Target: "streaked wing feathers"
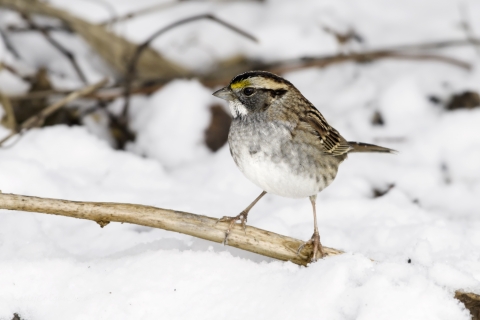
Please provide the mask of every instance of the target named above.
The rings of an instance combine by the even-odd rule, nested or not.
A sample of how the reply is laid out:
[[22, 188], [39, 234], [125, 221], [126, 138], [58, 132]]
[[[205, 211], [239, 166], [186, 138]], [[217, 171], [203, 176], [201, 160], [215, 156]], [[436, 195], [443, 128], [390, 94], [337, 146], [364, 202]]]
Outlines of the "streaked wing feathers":
[[315, 132], [314, 132], [320, 139], [321, 144], [324, 148], [325, 152], [334, 155], [342, 155], [346, 153], [352, 149], [352, 148], [344, 138], [340, 135], [338, 131], [329, 125], [325, 119], [317, 109], [313, 106], [306, 112], [302, 120], [306, 122]]

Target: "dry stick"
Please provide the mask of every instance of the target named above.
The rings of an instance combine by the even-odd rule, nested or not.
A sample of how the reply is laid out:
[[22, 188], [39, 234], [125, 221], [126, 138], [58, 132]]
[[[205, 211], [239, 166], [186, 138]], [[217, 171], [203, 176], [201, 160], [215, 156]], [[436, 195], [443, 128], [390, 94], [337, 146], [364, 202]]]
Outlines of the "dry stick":
[[[39, 30], [30, 26], [25, 26], [9, 25], [7, 28], [8, 31], [12, 33], [22, 33], [34, 31], [38, 31]], [[61, 25], [59, 26], [42, 26], [42, 29], [48, 32], [56, 32], [73, 33], [73, 29], [72, 31], [67, 25]]]
[[[204, 84], [212, 87], [228, 83], [234, 75], [250, 70], [265, 70], [280, 74], [288, 71], [292, 71], [312, 67], [325, 67], [333, 64], [354, 61], [360, 63], [370, 62], [382, 59], [393, 59], [419, 61], [430, 60], [450, 64], [466, 70], [471, 70], [471, 65], [464, 61], [446, 56], [429, 53], [417, 52], [415, 51], [423, 51], [453, 47], [470, 46], [473, 44], [480, 44], [480, 39], [459, 39], [425, 43], [402, 45], [379, 49], [375, 49], [364, 52], [356, 52], [345, 54], [341, 54], [307, 57], [269, 62], [247, 60], [230, 67], [220, 68], [214, 72], [209, 74], [196, 76]], [[147, 85], [131, 89], [141, 93], [150, 93], [155, 91], [171, 79], [158, 79], [156, 83], [152, 79]]]
[[463, 31], [464, 31], [467, 38], [472, 44], [476, 51], [477, 55], [480, 55], [480, 48], [479, 44], [474, 42], [475, 37], [470, 22], [468, 18], [468, 11], [469, 11], [465, 4], [459, 4], [459, 8], [461, 19], [461, 24]]
[[55, 40], [47, 29], [40, 26], [36, 25], [28, 15], [23, 15], [29, 26], [32, 30], [36, 30], [40, 32], [51, 45], [57, 49], [60, 53], [64, 55], [71, 64], [81, 81], [85, 84], [88, 82], [83, 72], [79, 66], [74, 54], [64, 47], [56, 40]]
[[[27, 82], [30, 82], [32, 77], [28, 75], [24, 75], [22, 74], [12, 66], [4, 62], [0, 62], [0, 71], [3, 68], [7, 70], [19, 78]], [[10, 95], [9, 98], [11, 98]]]
[[[135, 204], [88, 202], [83, 202], [25, 196], [12, 194], [4, 194], [0, 192], [0, 209], [51, 214], [95, 221], [103, 227], [112, 221], [117, 222], [134, 224], [182, 233], [203, 239], [219, 243], [223, 241], [228, 223], [217, 223], [217, 219], [201, 215]], [[298, 247], [305, 242], [254, 227], [247, 226], [244, 233], [240, 225], [235, 225], [229, 236], [228, 244], [233, 247], [252, 252], [269, 257], [285, 261], [290, 261], [296, 264], [306, 266], [312, 250], [312, 245], [306, 245], [300, 253], [296, 253]], [[480, 315], [480, 295], [457, 290], [454, 297], [463, 302], [473, 316]], [[324, 247], [326, 255], [334, 255], [343, 254], [341, 250]]]
[[18, 132], [13, 132], [11, 133], [0, 141], [0, 145], [1, 147], [4, 143], [17, 134], [22, 134], [27, 130], [36, 126], [41, 123], [44, 119], [70, 102], [79, 98], [87, 95], [97, 90], [102, 87], [107, 83], [108, 79], [104, 79], [99, 82], [95, 84], [85, 87], [77, 91], [71, 93], [59, 101], [53, 104], [42, 110], [37, 114], [29, 118], [22, 123], [20, 127]]
[[131, 12], [121, 16], [115, 17], [100, 23], [99, 25], [105, 26], [120, 22], [123, 22], [131, 19], [137, 17], [144, 15], [153, 13], [156, 11], [163, 10], [171, 7], [185, 1], [172, 1], [170, 2], [162, 3], [153, 5], [139, 10], [134, 12]]
[[7, 35], [6, 35], [2, 29], [0, 29], [0, 36], [2, 39], [5, 46], [12, 54], [15, 58], [20, 59], [20, 55], [10, 41], [10, 40]]
[[[218, 72], [197, 77], [203, 84], [208, 86], [213, 87], [227, 83], [237, 74], [250, 70], [264, 70], [280, 74], [291, 71], [314, 67], [322, 68], [333, 64], [349, 62], [352, 61], [360, 63], [364, 63], [384, 59], [396, 59], [400, 60], [425, 61], [425, 60], [436, 61], [453, 65], [469, 71], [472, 67], [469, 63], [450, 57], [432, 54], [422, 53], [410, 53], [398, 51], [387, 51], [383, 50], [373, 50], [368, 52], [333, 55], [314, 57], [306, 57], [295, 59], [278, 61], [267, 63], [259, 61], [245, 61], [243, 66], [236, 65], [229, 69], [224, 68]], [[152, 80], [146, 84], [131, 89], [131, 93], [138, 93], [149, 94], [159, 89], [167, 82], [171, 80], [162, 78], [156, 81]]]
[[443, 62], [449, 64], [468, 70], [472, 69], [469, 63], [454, 58], [432, 54], [420, 53], [408, 53], [384, 50], [377, 50], [363, 53], [355, 53], [321, 57], [306, 57], [299, 59], [295, 59], [288, 61], [269, 63], [259, 67], [263, 69], [278, 73], [282, 73], [295, 70], [311, 67], [325, 67], [332, 64], [353, 61], [361, 63], [369, 62], [382, 59], [417, 60], [427, 60]]
[[[158, 11], [164, 10], [179, 4], [187, 2], [195, 2], [190, 0], [178, 0], [174, 1], [161, 3], [140, 9], [136, 11], [130, 12], [118, 17], [111, 18], [100, 23], [101, 26], [106, 26], [136, 18], [141, 16], [150, 14], [154, 13]], [[247, 0], [237, 0], [245, 2]], [[224, 0], [223, 2], [228, 2]]]
[[470, 39], [456, 39], [437, 41], [422, 43], [402, 45], [393, 46], [386, 49], [392, 51], [403, 50], [425, 50], [442, 49], [450, 47], [468, 46], [480, 44], [480, 39], [476, 38]]
[[[136, 204], [85, 202], [70, 201], [0, 193], [0, 209], [45, 213], [95, 221], [104, 226], [110, 222], [130, 223], [150, 227], [158, 228], [181, 233], [219, 243], [223, 243], [226, 228], [228, 224], [223, 222], [217, 223], [217, 219], [206, 216]], [[304, 242], [299, 240], [249, 226], [244, 231], [239, 225], [235, 225], [229, 236], [228, 245], [234, 247], [284, 261], [289, 261], [301, 265], [307, 265], [312, 249], [312, 245], [306, 245], [302, 251], [297, 256], [297, 250]], [[344, 251], [323, 247], [327, 255], [335, 255]]]
[[131, 89], [131, 85], [136, 75], [136, 65], [142, 53], [150, 44], [154, 40], [161, 35], [170, 30], [184, 24], [203, 19], [207, 19], [216, 22], [225, 27], [255, 42], [259, 42], [255, 37], [240, 29], [210, 14], [203, 14], [195, 16], [180, 20], [165, 27], [153, 33], [150, 37], [137, 47], [132, 57], [129, 62], [127, 72], [125, 79], [124, 100], [125, 98], [124, 107], [122, 113], [121, 121], [126, 123], [128, 115], [128, 111], [130, 102]]

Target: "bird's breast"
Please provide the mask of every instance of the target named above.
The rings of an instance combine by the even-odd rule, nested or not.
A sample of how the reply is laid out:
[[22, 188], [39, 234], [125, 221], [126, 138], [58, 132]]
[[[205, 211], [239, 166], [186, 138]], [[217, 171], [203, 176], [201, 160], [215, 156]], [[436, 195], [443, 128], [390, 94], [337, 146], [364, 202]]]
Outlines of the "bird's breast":
[[230, 151], [236, 164], [248, 179], [267, 192], [287, 197], [296, 198], [307, 197], [318, 193], [332, 182], [337, 172], [338, 164], [335, 160], [321, 154], [320, 150], [311, 144], [293, 141], [291, 130], [288, 124], [278, 123], [269, 123], [265, 121], [244, 121], [234, 120], [230, 129], [229, 138]]

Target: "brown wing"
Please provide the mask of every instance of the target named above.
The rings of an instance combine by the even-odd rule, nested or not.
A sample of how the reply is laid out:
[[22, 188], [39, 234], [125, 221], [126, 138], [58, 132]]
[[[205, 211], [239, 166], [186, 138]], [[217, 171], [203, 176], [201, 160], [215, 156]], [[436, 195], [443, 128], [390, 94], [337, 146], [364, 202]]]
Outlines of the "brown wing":
[[346, 153], [352, 149], [352, 148], [345, 139], [341, 136], [337, 130], [330, 126], [320, 112], [312, 105], [311, 106], [300, 120], [304, 122], [313, 129], [313, 133], [318, 136], [323, 147], [325, 152], [334, 155], [342, 155]]

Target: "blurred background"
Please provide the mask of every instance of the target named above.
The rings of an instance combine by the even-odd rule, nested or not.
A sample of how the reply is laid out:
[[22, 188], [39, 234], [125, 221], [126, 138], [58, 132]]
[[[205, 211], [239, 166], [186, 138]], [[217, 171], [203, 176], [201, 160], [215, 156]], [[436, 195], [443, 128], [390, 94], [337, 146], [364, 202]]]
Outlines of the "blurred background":
[[[238, 215], [261, 191], [241, 174], [232, 161], [226, 143], [231, 117], [225, 102], [210, 95], [236, 75], [249, 70], [269, 70], [290, 80], [347, 140], [373, 143], [399, 150], [399, 155], [352, 154], [341, 166], [336, 181], [318, 196], [319, 229], [324, 245], [399, 264], [411, 259], [424, 269], [418, 271], [437, 286], [456, 289], [460, 287], [479, 288], [480, 275], [480, 2], [475, 0], [320, 1], [316, 0], [229, 1], [85, 0], [0, 0], [0, 138], [16, 132], [22, 133], [0, 143], [0, 188], [3, 192], [77, 200], [143, 203], [216, 217]], [[211, 259], [211, 250], [258, 262], [268, 259], [166, 231], [118, 224], [101, 229], [93, 223], [58, 217], [3, 212], [0, 216], [0, 258], [71, 257], [84, 261], [122, 259], [152, 252], [158, 257], [193, 250]], [[308, 239], [314, 229], [309, 201], [267, 195], [250, 213], [248, 224], [301, 239]], [[21, 126], [66, 95], [107, 77], [109, 84], [86, 96], [72, 101], [31, 125]], [[431, 301], [433, 309], [446, 302], [439, 298]], [[360, 314], [331, 307], [355, 318]], [[411, 297], [408, 283], [401, 297]], [[452, 280], [444, 275], [455, 271], [458, 276]], [[405, 315], [391, 304], [394, 314]]]

